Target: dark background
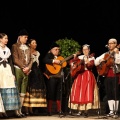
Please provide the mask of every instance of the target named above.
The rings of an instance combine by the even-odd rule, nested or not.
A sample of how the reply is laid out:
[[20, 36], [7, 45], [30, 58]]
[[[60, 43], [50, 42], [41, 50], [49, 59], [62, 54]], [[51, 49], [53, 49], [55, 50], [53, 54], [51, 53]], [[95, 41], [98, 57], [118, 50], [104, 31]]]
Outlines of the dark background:
[[91, 52], [94, 52], [96, 57], [100, 55], [108, 49], [104, 47], [108, 43], [108, 39], [112, 38], [112, 37], [117, 39], [119, 44], [120, 36], [120, 5], [118, 0], [111, 0], [113, 1], [105, 0], [53, 0], [19, 0], [13, 1], [5, 0], [0, 2], [0, 32], [4, 32], [8, 34], [9, 40], [8, 45], [10, 48], [12, 44], [16, 42], [19, 30], [25, 28], [29, 33], [29, 38], [35, 38], [37, 41], [38, 45], [37, 49], [40, 51], [41, 55], [41, 59], [43, 58], [46, 53], [49, 49], [52, 42], [66, 37], [69, 39], [74, 39], [74, 40], [79, 42], [80, 45], [87, 44], [91, 45]]
[[[91, 45], [91, 52], [94, 52], [96, 57], [100, 55], [108, 49], [105, 46], [110, 38], [116, 38], [119, 44], [120, 38], [120, 7], [119, 0], [64, 0], [15, 0], [3, 0], [1, 1], [0, 2], [0, 32], [4, 32], [8, 35], [9, 39], [8, 47], [9, 46], [10, 48], [12, 44], [16, 42], [19, 30], [25, 28], [29, 33], [29, 38], [34, 38], [37, 40], [38, 46], [37, 48], [41, 54], [41, 60], [49, 49], [50, 46], [52, 42], [66, 37], [69, 39], [74, 39], [74, 40], [79, 42], [80, 45], [87, 44]], [[103, 94], [103, 89], [102, 92]]]
[[56, 1], [50, 0], [25, 0], [9, 1], [5, 0], [0, 3], [0, 32], [4, 32], [8, 34], [9, 40], [8, 46], [11, 46], [15, 41], [16, 43], [18, 33], [20, 29], [25, 28], [29, 33], [29, 38], [36, 38], [38, 43], [38, 49], [41, 53], [41, 57], [45, 56], [44, 55], [49, 49], [50, 44], [54, 41], [65, 38], [66, 37], [69, 39], [73, 39], [79, 42], [80, 45], [85, 44], [90, 44], [91, 48], [91, 51], [95, 53], [96, 57], [107, 50], [105, 47], [109, 38], [113, 37], [119, 40], [120, 39], [119, 34], [120, 36], [120, 9], [120, 5], [117, 0], [111, 0], [113, 1], [105, 0], [54, 0]]

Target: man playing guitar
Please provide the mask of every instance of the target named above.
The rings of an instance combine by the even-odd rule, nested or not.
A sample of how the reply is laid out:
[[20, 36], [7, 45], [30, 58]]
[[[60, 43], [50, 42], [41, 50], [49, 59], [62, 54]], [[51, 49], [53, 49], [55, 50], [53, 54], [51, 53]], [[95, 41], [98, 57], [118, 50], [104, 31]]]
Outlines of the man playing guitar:
[[[120, 54], [117, 44], [117, 40], [114, 38], [112, 38], [108, 40], [108, 44], [107, 46], [109, 51], [96, 58], [95, 63], [96, 67], [97, 65], [98, 74], [106, 76], [105, 77], [105, 84], [107, 99], [110, 112], [111, 113], [107, 114], [107, 117], [117, 117], [115, 116], [119, 117], [117, 115], [119, 103], [119, 84], [120, 76], [120, 72], [118, 73], [116, 73], [116, 64], [120, 65]], [[101, 71], [103, 70], [104, 72]], [[103, 74], [100, 74], [101, 73]]]
[[[45, 80], [47, 91], [47, 100], [48, 104], [47, 109], [48, 115], [50, 115], [51, 117], [52, 113], [52, 106], [54, 101], [56, 102], [57, 108], [57, 113], [60, 113], [61, 111], [61, 100], [60, 95], [61, 97], [61, 80], [62, 78], [61, 71], [62, 73], [61, 69], [58, 73], [54, 74], [51, 73], [53, 73], [52, 69], [50, 72], [47, 68], [47, 66], [45, 66], [45, 72], [44, 70]], [[50, 50], [46, 55], [43, 60], [44, 63], [48, 65], [53, 65], [54, 67], [54, 64], [58, 65], [60, 64], [60, 60], [58, 59], [57, 59], [60, 55], [60, 46], [58, 44], [54, 43], [50, 46]]]

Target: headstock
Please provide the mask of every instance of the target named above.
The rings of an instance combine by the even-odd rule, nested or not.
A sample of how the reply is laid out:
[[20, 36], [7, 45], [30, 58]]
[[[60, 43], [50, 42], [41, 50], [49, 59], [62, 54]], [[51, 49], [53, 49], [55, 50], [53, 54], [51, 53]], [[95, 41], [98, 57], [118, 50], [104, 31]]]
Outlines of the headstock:
[[94, 57], [95, 55], [95, 53], [91, 53], [90, 56], [90, 57]]
[[78, 51], [74, 54], [79, 55], [83, 52], [79, 51]]
[[118, 44], [117, 46], [118, 50], [120, 48], [120, 44]]

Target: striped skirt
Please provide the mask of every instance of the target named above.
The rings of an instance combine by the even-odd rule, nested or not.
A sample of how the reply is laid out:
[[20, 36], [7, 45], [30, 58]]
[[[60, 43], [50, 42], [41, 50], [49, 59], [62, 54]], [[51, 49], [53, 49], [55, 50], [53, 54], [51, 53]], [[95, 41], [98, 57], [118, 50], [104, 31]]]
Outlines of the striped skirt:
[[23, 106], [30, 107], [47, 107], [46, 96], [45, 91], [43, 90], [38, 89], [40, 90], [36, 90], [32, 89], [29, 94], [29, 92], [26, 93], [24, 100]]
[[20, 109], [20, 99], [19, 94], [17, 88], [0, 88], [0, 91], [3, 102], [4, 108], [6, 110], [16, 110]]

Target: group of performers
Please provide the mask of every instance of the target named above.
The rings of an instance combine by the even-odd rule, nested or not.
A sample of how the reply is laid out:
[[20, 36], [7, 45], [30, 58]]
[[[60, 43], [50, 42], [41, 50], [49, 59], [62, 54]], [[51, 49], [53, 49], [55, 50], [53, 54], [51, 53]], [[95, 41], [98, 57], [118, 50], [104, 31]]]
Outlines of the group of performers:
[[[56, 114], [61, 114], [62, 112], [61, 103], [62, 105], [62, 96], [61, 98], [62, 92], [62, 82], [64, 75], [63, 69], [66, 67], [66, 61], [62, 61], [60, 53], [60, 46], [54, 42], [50, 47], [50, 49], [44, 57], [43, 61], [45, 68], [43, 72], [40, 69], [39, 64], [39, 60], [40, 52], [36, 50], [37, 44], [37, 40], [33, 39], [28, 40], [28, 34], [26, 30], [19, 31], [17, 42], [13, 44], [11, 50], [7, 46], [8, 40], [8, 36], [4, 33], [0, 33], [0, 93], [0, 118], [8, 118], [6, 111], [9, 110], [15, 110], [15, 117], [21, 118], [25, 117], [29, 115], [34, 115], [32, 107], [42, 107], [47, 108], [47, 115], [51, 116], [53, 112], [52, 110], [53, 102], [57, 103], [56, 104]], [[99, 76], [105, 76], [105, 87], [107, 99], [108, 104], [110, 112], [105, 116], [110, 117], [118, 116], [119, 100], [119, 94], [120, 72], [120, 57], [119, 46], [115, 37], [108, 40], [107, 48], [108, 46], [108, 51], [104, 53], [100, 56], [95, 58], [94, 53], [90, 53], [90, 45], [86, 44], [82, 45], [82, 54], [73, 54], [69, 62], [70, 64], [70, 74], [73, 79], [73, 82], [70, 91], [68, 103], [68, 108], [78, 111], [77, 115], [82, 115], [85, 117], [89, 117], [88, 110], [91, 109], [98, 109], [100, 106], [99, 93], [96, 78], [94, 74], [93, 67], [96, 66], [97, 70]], [[25, 114], [22, 113], [22, 109], [23, 105], [25, 108]]]
[[[97, 70], [99, 76], [104, 76], [105, 78], [105, 88], [109, 110], [110, 112], [105, 116], [108, 117], [118, 117], [119, 99], [119, 92], [120, 74], [120, 70], [119, 72], [120, 66], [120, 58], [119, 45], [117, 44], [117, 40], [114, 38], [110, 38], [107, 43], [108, 51], [104, 53], [100, 56], [95, 58], [94, 53], [90, 53], [90, 45], [86, 44], [82, 46], [82, 55], [79, 55], [73, 54], [73, 59], [70, 60], [70, 65], [71, 75], [73, 79], [72, 87], [71, 88], [68, 102], [68, 106], [69, 108], [74, 110], [78, 110], [78, 115], [84, 115], [84, 117], [88, 117], [88, 110], [93, 109], [99, 109], [100, 107], [100, 101], [98, 87], [97, 83], [96, 78], [92, 69], [94, 66], [98, 69]], [[48, 112], [50, 116], [52, 113], [52, 105], [53, 101], [56, 101], [57, 105], [57, 111], [60, 115], [61, 110], [60, 105], [61, 107], [60, 96], [61, 92], [60, 83], [60, 78], [61, 80], [60, 73], [62, 76], [62, 69], [58, 72], [56, 72], [56, 68], [57, 68], [56, 64], [60, 65], [61, 64], [61, 60], [56, 58], [59, 58], [60, 54], [60, 46], [56, 44], [54, 44], [46, 56], [44, 60], [45, 64], [49, 64], [53, 66], [54, 67], [50, 69], [52, 70], [48, 70], [48, 65], [46, 68], [45, 75], [47, 79], [47, 83], [48, 99]], [[54, 72], [53, 73], [53, 74], [50, 73]]]

